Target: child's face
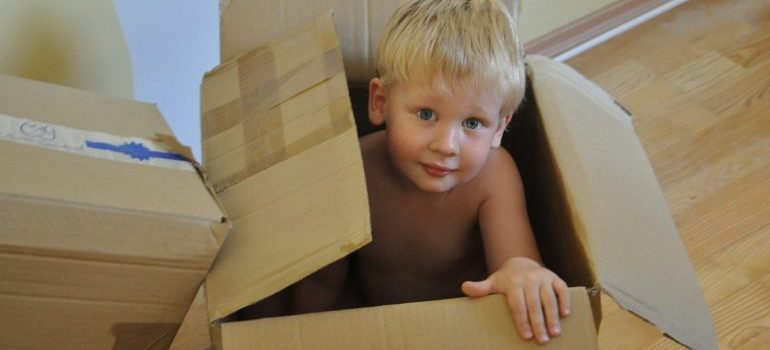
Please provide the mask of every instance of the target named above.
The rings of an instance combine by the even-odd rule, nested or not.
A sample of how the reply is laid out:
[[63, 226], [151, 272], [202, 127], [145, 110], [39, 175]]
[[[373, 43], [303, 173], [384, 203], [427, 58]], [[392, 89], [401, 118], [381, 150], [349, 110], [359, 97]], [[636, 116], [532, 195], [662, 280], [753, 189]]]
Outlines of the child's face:
[[502, 96], [495, 88], [477, 88], [471, 84], [455, 84], [443, 89], [428, 81], [416, 80], [397, 84], [384, 88], [377, 78], [370, 83], [370, 117], [375, 124], [386, 123], [388, 148], [393, 165], [419, 189], [428, 192], [445, 192], [474, 178], [482, 169], [492, 148], [499, 146], [506, 125], [511, 116], [501, 116]]

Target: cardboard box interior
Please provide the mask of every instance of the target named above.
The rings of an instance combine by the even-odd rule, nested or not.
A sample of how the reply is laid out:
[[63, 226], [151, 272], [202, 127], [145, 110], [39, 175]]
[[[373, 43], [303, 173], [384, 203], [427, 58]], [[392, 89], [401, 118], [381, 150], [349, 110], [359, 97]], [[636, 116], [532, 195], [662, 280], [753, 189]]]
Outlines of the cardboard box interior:
[[[0, 348], [65, 348], [96, 349], [143, 348], [152, 344], [168, 346], [230, 227], [223, 221], [223, 213], [195, 170], [188, 162], [178, 161], [169, 168], [146, 164], [118, 152], [89, 149], [87, 141], [128, 140], [152, 146], [156, 133], [170, 135], [171, 131], [154, 106], [14, 77], [0, 76], [0, 164], [0, 250], [0, 308], [4, 316], [0, 322]], [[85, 142], [72, 143], [83, 135]]]

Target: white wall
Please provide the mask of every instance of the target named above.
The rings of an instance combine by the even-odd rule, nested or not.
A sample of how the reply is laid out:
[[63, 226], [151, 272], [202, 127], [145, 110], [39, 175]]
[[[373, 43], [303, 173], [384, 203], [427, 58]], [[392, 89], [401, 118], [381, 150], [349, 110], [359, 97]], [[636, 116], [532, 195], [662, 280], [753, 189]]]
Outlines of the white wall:
[[0, 73], [53, 83], [115, 96], [131, 98], [133, 94], [131, 66], [127, 48], [111, 0], [52, 1], [48, 0], [0, 0]]
[[520, 17], [520, 34], [523, 41], [526, 42], [537, 38], [571, 22], [594, 12], [617, 1], [618, 0], [521, 0], [522, 5]]
[[191, 146], [197, 159], [201, 161], [200, 140], [200, 112], [199, 89], [203, 73], [219, 64], [219, 0], [112, 0], [121, 23], [128, 47], [133, 68], [134, 90], [135, 99], [146, 102], [156, 103], [179, 140], [184, 144]]

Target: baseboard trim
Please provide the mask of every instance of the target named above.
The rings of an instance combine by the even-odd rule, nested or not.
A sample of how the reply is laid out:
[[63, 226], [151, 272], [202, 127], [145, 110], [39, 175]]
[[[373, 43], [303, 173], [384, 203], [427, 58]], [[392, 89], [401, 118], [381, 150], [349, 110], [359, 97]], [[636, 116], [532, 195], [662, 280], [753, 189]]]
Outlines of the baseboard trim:
[[544, 35], [525, 43], [525, 51], [529, 54], [537, 54], [552, 57], [558, 56], [620, 26], [661, 7], [674, 7], [684, 2], [675, 0], [619, 0], [593, 13], [578, 19]]

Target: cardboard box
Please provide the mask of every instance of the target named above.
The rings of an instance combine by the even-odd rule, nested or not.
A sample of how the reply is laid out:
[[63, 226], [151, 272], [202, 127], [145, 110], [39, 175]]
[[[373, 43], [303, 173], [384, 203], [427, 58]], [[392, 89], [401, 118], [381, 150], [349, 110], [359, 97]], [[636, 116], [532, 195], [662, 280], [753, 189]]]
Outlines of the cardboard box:
[[[331, 19], [327, 16], [310, 22], [302, 29], [285, 35], [223, 64], [205, 77], [202, 89], [202, 109], [205, 163], [222, 193], [224, 205], [234, 214], [234, 230], [207, 280], [209, 318], [215, 343], [227, 349], [263, 347], [274, 348], [542, 348], [520, 340], [500, 295], [471, 300], [465, 298], [228, 323], [228, 315], [285, 287], [366, 242], [366, 217], [364, 184], [355, 142], [333, 138], [309, 147], [289, 147], [285, 140], [299, 140], [309, 135], [328, 135], [340, 119], [314, 113], [330, 106], [345, 106], [339, 85], [336, 40], [330, 38]], [[632, 126], [630, 117], [601, 89], [570, 68], [546, 58], [528, 56], [528, 96], [503, 142], [517, 160], [525, 185], [531, 219], [545, 263], [573, 286], [573, 314], [564, 320], [564, 334], [542, 349], [596, 348], [594, 325], [600, 319], [599, 289], [682, 344], [699, 349], [715, 349], [717, 345], [707, 306], [654, 174]], [[274, 12], [249, 13], [232, 0], [229, 6], [240, 9], [238, 15], [256, 22], [274, 16]], [[223, 18], [223, 31], [238, 32], [243, 28], [226, 26]], [[371, 16], [389, 17], [389, 12], [367, 12]], [[356, 115], [358, 123], [365, 123], [366, 115]], [[353, 98], [353, 105], [367, 101]], [[330, 215], [339, 220], [320, 220]], [[240, 190], [223, 194], [238, 185]], [[320, 149], [334, 145], [334, 151]], [[287, 150], [274, 158], [277, 150]]]
[[152, 349], [168, 347], [229, 228], [218, 204], [190, 163], [152, 141], [158, 133], [167, 145], [175, 142], [168, 127], [154, 106], [14, 77], [0, 76], [0, 231], [0, 349], [48, 348], [63, 349]]

